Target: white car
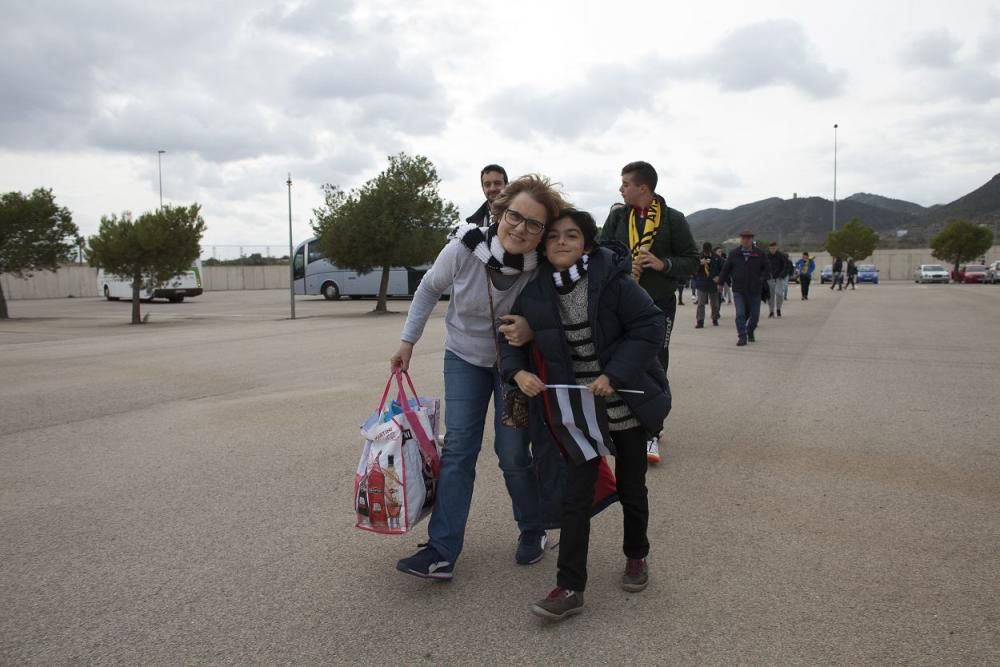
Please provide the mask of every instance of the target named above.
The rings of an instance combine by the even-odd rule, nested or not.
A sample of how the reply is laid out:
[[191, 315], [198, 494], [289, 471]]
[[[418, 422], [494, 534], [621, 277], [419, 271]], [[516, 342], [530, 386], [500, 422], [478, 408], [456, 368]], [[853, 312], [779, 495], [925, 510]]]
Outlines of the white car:
[[943, 266], [936, 264], [922, 264], [914, 271], [914, 281], [921, 284], [929, 282], [934, 283], [938, 282], [946, 284], [950, 282], [950, 274]]
[[995, 284], [1000, 282], [1000, 259], [992, 262], [987, 266], [987, 270], [984, 282]]

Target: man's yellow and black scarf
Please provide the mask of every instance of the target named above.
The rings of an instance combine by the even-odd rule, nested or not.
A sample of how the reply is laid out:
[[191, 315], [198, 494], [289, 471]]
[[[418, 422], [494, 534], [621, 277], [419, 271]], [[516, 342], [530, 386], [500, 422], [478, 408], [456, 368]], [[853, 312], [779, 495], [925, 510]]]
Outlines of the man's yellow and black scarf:
[[658, 199], [654, 197], [646, 213], [643, 231], [639, 233], [636, 211], [635, 207], [630, 207], [628, 226], [629, 242], [633, 260], [637, 258], [641, 250], [649, 250], [661, 223], [662, 207]]

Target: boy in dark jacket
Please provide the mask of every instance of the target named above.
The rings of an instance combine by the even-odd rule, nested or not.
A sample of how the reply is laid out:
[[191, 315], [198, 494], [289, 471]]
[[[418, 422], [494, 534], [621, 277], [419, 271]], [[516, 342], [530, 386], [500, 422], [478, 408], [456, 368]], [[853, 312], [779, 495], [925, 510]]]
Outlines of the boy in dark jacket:
[[[564, 500], [556, 589], [531, 607], [535, 614], [555, 621], [583, 611], [590, 524], [590, 511], [601, 452], [614, 451], [618, 494], [624, 513], [624, 550], [627, 561], [621, 584], [624, 590], [637, 593], [647, 586], [648, 523], [646, 439], [660, 428], [670, 409], [670, 394], [664, 370], [657, 360], [665, 335], [664, 317], [645, 290], [631, 278], [628, 250], [618, 243], [596, 248], [597, 225], [588, 213], [572, 210], [564, 212], [547, 230], [544, 244], [547, 263], [521, 293], [510, 313], [525, 316], [534, 332], [535, 363], [530, 362], [527, 348], [510, 346], [502, 336], [501, 369], [505, 381], [513, 381], [530, 397], [542, 396], [551, 429], [557, 431], [550, 405], [557, 400], [564, 419], [568, 405], [586, 391], [596, 397], [594, 423], [607, 422], [607, 433], [597, 434], [596, 444], [584, 438], [560, 438], [560, 445], [569, 462]], [[546, 385], [582, 385], [586, 388], [565, 390], [562, 398]]]
[[714, 280], [721, 271], [723, 264], [722, 258], [713, 252], [712, 244], [705, 241], [699, 261], [699, 265], [694, 277], [694, 282], [697, 294], [696, 328], [704, 328], [705, 312], [705, 305], [710, 303], [712, 324], [718, 326], [720, 315], [719, 287]]

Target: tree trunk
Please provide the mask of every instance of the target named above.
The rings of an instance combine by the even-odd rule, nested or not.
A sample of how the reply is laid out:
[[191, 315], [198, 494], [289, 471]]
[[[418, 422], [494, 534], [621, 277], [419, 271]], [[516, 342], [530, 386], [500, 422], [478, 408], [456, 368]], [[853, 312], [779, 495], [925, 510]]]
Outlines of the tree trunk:
[[378, 313], [383, 313], [387, 312], [387, 292], [391, 266], [384, 266], [382, 270], [382, 275], [377, 304], [373, 312]]
[[0, 319], [9, 319], [9, 314], [6, 299], [2, 287], [2, 283], [0, 283]]
[[142, 277], [141, 279], [141, 274], [133, 277], [132, 290], [131, 324], [143, 324], [140, 314], [140, 288]]

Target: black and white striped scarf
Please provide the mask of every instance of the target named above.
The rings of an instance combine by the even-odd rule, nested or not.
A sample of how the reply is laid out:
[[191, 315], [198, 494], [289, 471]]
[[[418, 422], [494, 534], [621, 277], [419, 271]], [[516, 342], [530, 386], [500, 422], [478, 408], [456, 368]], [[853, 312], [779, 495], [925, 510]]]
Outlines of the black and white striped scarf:
[[576, 284], [587, 272], [589, 261], [589, 253], [585, 253], [576, 263], [568, 269], [563, 271], [553, 271], [553, 277], [556, 287], [562, 287]]
[[508, 253], [503, 247], [501, 242], [497, 235], [498, 223], [493, 223], [487, 228], [481, 228], [471, 223], [456, 227], [451, 234], [451, 238], [457, 238], [481, 261], [490, 269], [497, 271], [505, 275], [516, 275], [524, 271], [530, 271], [536, 268], [538, 264], [538, 254], [536, 250], [520, 255]]

